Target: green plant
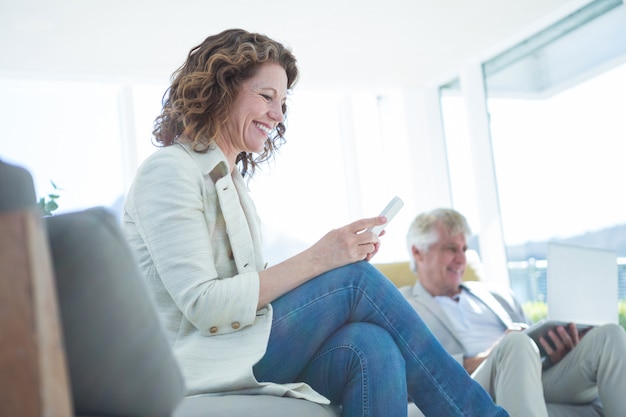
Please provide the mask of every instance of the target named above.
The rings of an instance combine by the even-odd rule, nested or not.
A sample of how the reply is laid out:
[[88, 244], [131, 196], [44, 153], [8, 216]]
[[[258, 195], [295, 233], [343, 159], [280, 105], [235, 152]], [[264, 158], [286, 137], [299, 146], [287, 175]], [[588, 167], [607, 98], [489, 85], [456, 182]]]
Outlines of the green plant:
[[623, 300], [619, 302], [619, 308], [618, 306], [619, 312], [619, 323], [626, 331], [626, 300]]
[[50, 193], [45, 197], [41, 197], [38, 202], [39, 207], [41, 208], [45, 216], [49, 216], [59, 207], [56, 201], [60, 196], [55, 192], [61, 189], [52, 181], [50, 181], [54, 191]]
[[547, 306], [545, 302], [541, 301], [530, 301], [523, 304], [522, 308], [523, 308], [524, 312], [528, 318], [532, 323], [538, 322], [538, 321], [547, 317]]

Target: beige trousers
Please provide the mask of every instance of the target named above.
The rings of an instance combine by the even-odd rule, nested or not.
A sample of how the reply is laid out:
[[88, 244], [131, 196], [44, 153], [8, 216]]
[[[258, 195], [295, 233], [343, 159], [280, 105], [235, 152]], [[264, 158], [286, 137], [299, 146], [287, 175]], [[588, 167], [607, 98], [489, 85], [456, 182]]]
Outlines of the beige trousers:
[[538, 350], [534, 343], [522, 333], [514, 332], [508, 333], [490, 355], [471, 376], [490, 393], [495, 402], [507, 410], [511, 417], [616, 417], [623, 416], [626, 409], [626, 334], [622, 328], [617, 325], [604, 325], [591, 330], [572, 351], [561, 362], [542, 373]]

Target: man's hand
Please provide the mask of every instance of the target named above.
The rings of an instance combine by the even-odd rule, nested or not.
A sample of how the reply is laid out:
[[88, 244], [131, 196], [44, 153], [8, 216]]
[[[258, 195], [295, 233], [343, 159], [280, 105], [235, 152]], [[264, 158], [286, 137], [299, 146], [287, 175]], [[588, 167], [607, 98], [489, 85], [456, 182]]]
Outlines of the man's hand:
[[[570, 322], [567, 326], [558, 326], [553, 329], [549, 330], [546, 337], [540, 337], [539, 341], [546, 352], [551, 364], [555, 364], [562, 360], [580, 341], [581, 336], [579, 334], [575, 324]], [[548, 337], [550, 341], [547, 340]]]

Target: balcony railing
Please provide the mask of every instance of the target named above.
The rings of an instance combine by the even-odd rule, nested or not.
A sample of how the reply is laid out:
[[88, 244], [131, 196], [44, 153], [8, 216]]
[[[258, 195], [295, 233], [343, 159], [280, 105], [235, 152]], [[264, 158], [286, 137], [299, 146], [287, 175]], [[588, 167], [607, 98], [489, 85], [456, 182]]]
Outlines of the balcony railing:
[[[547, 261], [531, 259], [527, 261], [517, 262], [509, 262], [508, 266], [510, 277], [511, 287], [519, 300], [523, 303], [529, 301], [546, 301], [547, 293]], [[616, 278], [618, 281], [618, 296], [619, 300], [626, 300], [626, 258], [618, 258], [618, 270]]]

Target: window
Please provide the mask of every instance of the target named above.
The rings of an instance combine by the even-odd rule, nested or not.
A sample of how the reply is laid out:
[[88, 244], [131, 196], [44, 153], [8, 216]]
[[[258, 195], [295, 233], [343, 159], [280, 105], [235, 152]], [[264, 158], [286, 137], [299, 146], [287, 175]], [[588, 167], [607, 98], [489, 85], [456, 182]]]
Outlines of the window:
[[464, 215], [473, 231], [475, 240], [468, 242], [468, 247], [480, 253], [480, 247], [477, 240], [480, 222], [476, 201], [477, 195], [476, 188], [478, 184], [476, 179], [470, 139], [468, 133], [466, 105], [461, 89], [460, 83], [458, 79], [440, 88], [440, 95], [446, 147], [447, 162], [449, 174], [452, 200], [452, 207]]
[[622, 112], [626, 105], [626, 14], [621, 1], [595, 1], [547, 29], [484, 64], [487, 101], [504, 238], [506, 242], [512, 285], [518, 294], [525, 294], [530, 300], [545, 297], [545, 261], [547, 240], [558, 240], [576, 244], [614, 250], [625, 257], [626, 213], [620, 191], [623, 187], [626, 126]]
[[121, 155], [122, 149], [117, 103], [119, 91], [119, 85], [58, 81], [0, 79], [0, 88], [4, 94], [0, 104], [0, 112], [3, 116], [3, 138], [0, 150], [0, 158], [27, 168], [33, 176], [38, 198], [54, 191], [51, 181], [59, 188], [58, 212], [70, 211], [97, 205], [115, 206], [122, 196], [124, 179]]
[[[359, 218], [376, 216], [395, 194], [405, 198], [406, 204], [412, 191], [408, 174], [409, 162], [408, 144], [404, 130], [404, 114], [398, 110], [403, 96], [393, 92], [380, 95], [372, 93], [348, 94], [296, 90], [289, 100], [288, 128], [286, 135], [287, 142], [270, 166], [263, 166], [251, 181], [249, 187], [263, 223], [266, 260], [272, 265], [312, 245], [331, 229], [343, 226]], [[406, 259], [405, 234], [413, 212], [408, 203], [389, 226], [381, 248], [375, 259], [376, 262], [388, 262]]]

